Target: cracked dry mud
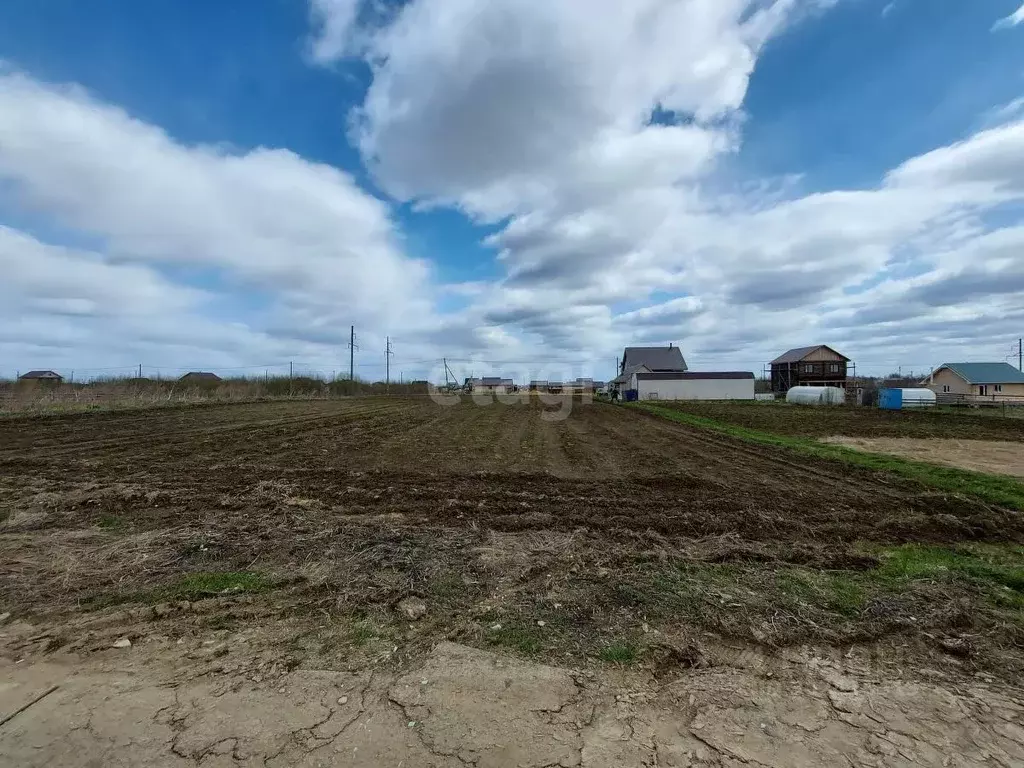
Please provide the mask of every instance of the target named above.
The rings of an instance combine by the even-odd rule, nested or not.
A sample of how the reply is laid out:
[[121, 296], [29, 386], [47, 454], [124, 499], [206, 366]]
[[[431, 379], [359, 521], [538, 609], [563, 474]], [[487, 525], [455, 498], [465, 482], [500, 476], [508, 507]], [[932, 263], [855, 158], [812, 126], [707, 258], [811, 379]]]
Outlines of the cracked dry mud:
[[629, 766], [1015, 766], [1024, 764], [1024, 699], [1022, 693], [990, 683], [877, 679], [861, 657], [821, 658], [802, 651], [771, 659], [743, 652], [730, 664], [682, 671], [674, 681], [659, 681], [640, 672], [609, 669], [582, 671], [532, 663], [450, 643], [441, 643], [418, 665], [404, 673], [295, 670], [264, 678], [199, 669], [190, 677], [144, 647], [83, 661], [56, 657], [26, 666], [4, 661], [0, 686], [0, 720], [57, 684], [58, 688], [0, 726], [0, 763], [13, 766], [333, 766], [502, 767], [625, 768]]

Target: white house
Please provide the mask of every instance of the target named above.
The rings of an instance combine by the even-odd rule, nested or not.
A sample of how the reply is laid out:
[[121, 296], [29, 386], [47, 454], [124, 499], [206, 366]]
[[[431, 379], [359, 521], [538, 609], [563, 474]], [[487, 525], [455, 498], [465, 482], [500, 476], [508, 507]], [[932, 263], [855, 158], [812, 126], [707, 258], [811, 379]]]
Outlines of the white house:
[[608, 383], [608, 388], [616, 391], [624, 397], [626, 392], [636, 391], [638, 400], [754, 400], [754, 374], [750, 372], [698, 372], [690, 371], [679, 347], [671, 344], [663, 347], [626, 347], [618, 375]]
[[501, 394], [514, 391], [514, 383], [512, 379], [499, 377], [483, 377], [481, 378], [467, 378], [465, 382], [465, 389], [470, 392], [487, 392]]
[[635, 388], [635, 383], [631, 377], [637, 372], [656, 373], [685, 373], [688, 367], [679, 347], [670, 343], [668, 346], [648, 347], [626, 347], [620, 362], [618, 375], [607, 383], [607, 389], [620, 392]]

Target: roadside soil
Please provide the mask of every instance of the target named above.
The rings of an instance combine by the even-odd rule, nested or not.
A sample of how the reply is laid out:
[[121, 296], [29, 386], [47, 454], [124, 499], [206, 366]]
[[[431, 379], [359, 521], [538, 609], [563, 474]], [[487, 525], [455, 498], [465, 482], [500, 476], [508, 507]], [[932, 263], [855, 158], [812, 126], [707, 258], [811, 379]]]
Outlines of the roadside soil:
[[130, 648], [101, 650], [84, 659], [56, 654], [34, 665], [0, 661], [0, 761], [25, 768], [49, 766], [325, 766], [524, 767], [639, 768], [643, 766], [771, 766], [787, 768], [833, 765], [880, 766], [1012, 766], [1024, 763], [1024, 699], [1021, 692], [983, 677], [955, 683], [938, 675], [908, 678], [895, 668], [885, 670], [860, 650], [840, 654], [805, 648], [774, 656], [725, 648], [713, 662], [663, 679], [641, 670], [569, 668], [539, 664], [443, 641], [406, 670], [349, 665], [331, 669], [296, 668], [262, 648], [258, 629], [207, 639], [154, 636]]
[[870, 452], [889, 454], [915, 460], [987, 473], [1024, 477], [1024, 447], [1020, 443], [976, 440], [896, 438], [874, 438], [831, 436], [821, 442], [841, 445]]

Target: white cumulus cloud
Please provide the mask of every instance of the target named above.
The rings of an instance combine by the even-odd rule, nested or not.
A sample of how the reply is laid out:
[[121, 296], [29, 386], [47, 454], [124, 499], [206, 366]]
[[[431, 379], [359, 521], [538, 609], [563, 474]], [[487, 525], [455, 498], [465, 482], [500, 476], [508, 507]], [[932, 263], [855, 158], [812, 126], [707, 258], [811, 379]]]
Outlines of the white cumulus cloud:
[[1000, 19], [993, 24], [992, 31], [998, 31], [1012, 28], [1020, 24], [1024, 23], [1024, 3], [1017, 10], [1008, 16]]
[[[7, 209], [23, 212], [96, 247], [63, 249], [7, 228], [0, 231], [0, 255], [4, 263], [3, 293], [17, 295], [0, 309], [7, 322], [25, 312], [48, 312], [52, 317], [148, 314], [145, 325], [163, 328], [148, 357], [188, 362], [183, 351], [168, 348], [171, 333], [186, 350], [220, 337], [225, 345], [224, 364], [241, 358], [234, 352], [244, 347], [257, 360], [300, 354], [320, 358], [338, 357], [350, 323], [379, 330], [380, 336], [429, 325], [434, 298], [430, 265], [407, 257], [387, 204], [362, 190], [349, 175], [329, 166], [310, 162], [285, 149], [188, 145], [75, 87], [45, 84], [20, 73], [0, 74], [0, 194]], [[180, 283], [184, 274], [186, 282], [209, 284], [217, 293], [215, 300], [197, 303], [201, 292]], [[101, 357], [81, 345], [82, 362]], [[188, 309], [192, 320], [174, 318]], [[128, 326], [117, 333], [136, 335]]]
[[[809, 13], [834, 3], [707, 0], [536, 4], [411, 0], [391, 23], [370, 31], [366, 54], [374, 75], [364, 102], [354, 115], [353, 135], [368, 167], [388, 193], [423, 206], [452, 205], [480, 220], [502, 224], [488, 239], [506, 273], [490, 290], [480, 290], [468, 312], [478, 320], [557, 349], [615, 345], [640, 335], [652, 340], [680, 341], [731, 360], [766, 359], [775, 347], [835, 338], [865, 348], [861, 326], [871, 314], [863, 302], [876, 301], [873, 317], [881, 318], [915, 306], [922, 322], [950, 323], [927, 297], [927, 279], [900, 276], [930, 274], [939, 285], [945, 262], [992, 258], [990, 251], [971, 245], [993, 228], [987, 217], [1022, 197], [1024, 123], [1012, 121], [913, 157], [864, 189], [838, 189], [807, 195], [765, 194], [756, 183], [736, 192], [719, 174], [720, 160], [742, 146], [747, 85], [764, 44]], [[985, 306], [965, 311], [995, 286], [983, 269], [962, 298], [956, 326], [973, 339], [963, 317], [986, 317]], [[656, 298], [665, 293], [682, 297], [686, 310]]]

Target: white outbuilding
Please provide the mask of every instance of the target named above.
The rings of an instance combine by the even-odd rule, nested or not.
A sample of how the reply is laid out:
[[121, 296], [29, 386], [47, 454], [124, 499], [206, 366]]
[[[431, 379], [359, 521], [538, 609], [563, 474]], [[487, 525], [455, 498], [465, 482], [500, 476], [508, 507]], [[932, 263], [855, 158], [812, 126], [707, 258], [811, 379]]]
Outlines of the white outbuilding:
[[755, 379], [753, 372], [652, 372], [636, 371], [630, 377], [629, 389], [637, 391], [637, 400], [755, 400]]

